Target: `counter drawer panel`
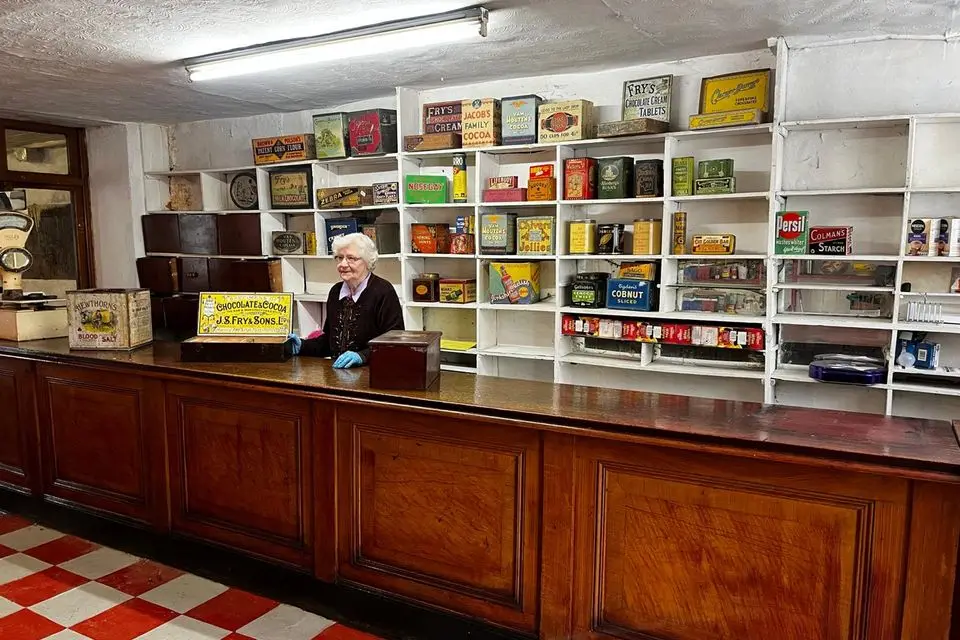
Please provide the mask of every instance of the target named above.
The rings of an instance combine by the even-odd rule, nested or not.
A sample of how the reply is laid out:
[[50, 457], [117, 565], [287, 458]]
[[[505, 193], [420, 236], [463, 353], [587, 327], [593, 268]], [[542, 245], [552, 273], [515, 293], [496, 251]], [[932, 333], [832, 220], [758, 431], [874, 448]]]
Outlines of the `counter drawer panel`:
[[44, 456], [45, 494], [100, 510], [146, 522], [163, 520], [163, 504], [154, 497], [163, 492], [162, 408], [161, 385], [153, 381], [148, 382], [139, 377], [64, 366], [40, 365], [40, 370]]
[[799, 638], [806, 640], [865, 640], [895, 638], [899, 614], [908, 494], [908, 483], [839, 473], [831, 476], [784, 464], [772, 475], [770, 465], [726, 462], [738, 475], [726, 477], [723, 459], [698, 458], [696, 469], [675, 453], [657, 457], [655, 450], [638, 449], [627, 461], [628, 448], [615, 453], [607, 444], [577, 461], [578, 498], [577, 537], [594, 543], [577, 544], [575, 630], [587, 638], [632, 637], [737, 640], [759, 640], [770, 637]]
[[341, 575], [352, 580], [518, 628], [531, 630], [535, 627], [537, 502], [539, 490], [539, 436], [535, 433], [457, 420], [455, 428], [442, 428], [448, 421], [412, 412], [392, 412], [350, 408], [339, 410], [338, 426], [341, 445], [350, 448], [341, 458], [352, 467], [349, 477], [341, 476]]
[[311, 472], [312, 433], [309, 403], [267, 394], [252, 394], [208, 387], [172, 385], [168, 396], [169, 414], [175, 418], [170, 431], [173, 507], [173, 524], [175, 529], [282, 562], [307, 567], [312, 563], [310, 539], [312, 505]]
[[36, 481], [35, 474], [37, 462], [36, 424], [34, 410], [34, 381], [29, 363], [12, 359], [0, 358], [0, 483], [4, 483], [18, 490], [32, 490]]

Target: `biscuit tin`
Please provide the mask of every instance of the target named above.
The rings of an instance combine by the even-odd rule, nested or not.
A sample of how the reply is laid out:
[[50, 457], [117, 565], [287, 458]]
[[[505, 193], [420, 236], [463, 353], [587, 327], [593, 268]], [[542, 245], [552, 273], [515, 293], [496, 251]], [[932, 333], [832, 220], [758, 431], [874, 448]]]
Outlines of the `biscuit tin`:
[[540, 105], [538, 112], [538, 142], [543, 143], [550, 143], [588, 139], [593, 138], [596, 133], [596, 126], [594, 118], [594, 106], [592, 102], [585, 100], [565, 100], [567, 101], [546, 102]]
[[634, 168], [634, 197], [638, 198], [663, 197], [663, 160], [636, 160]]
[[462, 304], [476, 302], [477, 288], [476, 279], [459, 279], [445, 278], [439, 280], [439, 302], [443, 303]]
[[517, 238], [517, 255], [552, 255], [555, 250], [555, 231], [556, 219], [551, 216], [531, 216], [516, 218]]
[[597, 160], [593, 158], [572, 158], [564, 160], [564, 191], [563, 196], [565, 200], [586, 200], [597, 199]]
[[291, 231], [273, 231], [271, 237], [271, 242], [274, 255], [304, 255], [309, 253], [307, 245], [307, 232]]
[[452, 101], [450, 102], [429, 103], [423, 105], [423, 130], [424, 134], [447, 133], [460, 133], [462, 125], [462, 101]]
[[396, 110], [378, 109], [371, 109], [350, 114], [349, 121], [350, 156], [356, 156], [377, 155], [391, 153], [395, 153], [397, 149], [397, 114]]
[[385, 182], [383, 183], [375, 183], [372, 185], [373, 197], [373, 205], [399, 204], [399, 182]]
[[462, 144], [464, 148], [469, 148], [499, 145], [501, 141], [501, 102], [497, 99], [489, 98], [466, 100], [462, 101]]
[[253, 139], [252, 143], [255, 165], [261, 165], [274, 163], [316, 159], [315, 139], [313, 134], [296, 134], [285, 136]]
[[413, 253], [430, 254], [444, 254], [449, 253], [450, 247], [450, 241], [449, 226], [445, 224], [411, 224], [411, 240]]
[[480, 254], [514, 254], [516, 250], [516, 214], [510, 213], [481, 213], [480, 218]]
[[800, 255], [807, 254], [809, 230], [807, 225], [808, 211], [782, 211], [777, 213], [776, 220], [775, 254], [786, 255]]
[[540, 301], [540, 265], [536, 262], [491, 262], [489, 266], [489, 288], [490, 304], [532, 304]]
[[506, 97], [501, 100], [502, 144], [507, 145], [532, 144], [538, 141], [538, 125], [537, 120], [539, 107], [543, 101], [539, 96], [533, 95]]
[[349, 142], [349, 121], [348, 114], [341, 112], [335, 113], [313, 115], [313, 121], [316, 155], [318, 159], [331, 159], [347, 157], [350, 149]]

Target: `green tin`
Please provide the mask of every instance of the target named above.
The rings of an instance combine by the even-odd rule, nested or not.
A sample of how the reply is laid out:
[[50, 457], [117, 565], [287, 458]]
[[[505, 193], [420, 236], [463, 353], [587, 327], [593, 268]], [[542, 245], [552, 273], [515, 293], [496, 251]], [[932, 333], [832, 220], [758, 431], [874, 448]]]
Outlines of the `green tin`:
[[410, 204], [446, 204], [449, 200], [449, 179], [445, 176], [417, 175], [407, 175], [404, 182], [405, 190], [405, 203]]
[[680, 197], [693, 195], [694, 181], [694, 167], [695, 159], [691, 156], [677, 157], [672, 160], [672, 195]]
[[713, 160], [706, 160], [698, 162], [698, 173], [697, 177], [700, 179], [726, 178], [734, 178], [734, 159], [715, 159]]
[[633, 158], [626, 157], [599, 158], [598, 165], [598, 198], [603, 199], [623, 199], [632, 197], [633, 177]]

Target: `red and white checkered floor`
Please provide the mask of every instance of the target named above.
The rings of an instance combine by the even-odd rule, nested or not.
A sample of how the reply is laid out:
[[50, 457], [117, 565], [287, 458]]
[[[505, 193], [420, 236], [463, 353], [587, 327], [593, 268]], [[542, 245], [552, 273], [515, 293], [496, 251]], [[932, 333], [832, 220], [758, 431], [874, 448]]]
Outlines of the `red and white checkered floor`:
[[39, 526], [16, 516], [0, 513], [0, 640], [210, 640], [376, 640], [373, 636], [361, 633], [327, 619], [284, 604]]

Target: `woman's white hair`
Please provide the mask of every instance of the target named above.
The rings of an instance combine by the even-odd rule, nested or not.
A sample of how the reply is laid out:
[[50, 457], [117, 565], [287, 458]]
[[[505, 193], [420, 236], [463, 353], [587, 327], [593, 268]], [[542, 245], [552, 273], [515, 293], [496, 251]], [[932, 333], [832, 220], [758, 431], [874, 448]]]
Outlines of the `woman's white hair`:
[[351, 247], [354, 248], [361, 259], [366, 265], [369, 271], [374, 271], [378, 261], [378, 252], [372, 239], [363, 233], [352, 233], [336, 237], [333, 241], [332, 246], [332, 251], [334, 256], [338, 255], [341, 250]]

